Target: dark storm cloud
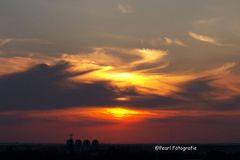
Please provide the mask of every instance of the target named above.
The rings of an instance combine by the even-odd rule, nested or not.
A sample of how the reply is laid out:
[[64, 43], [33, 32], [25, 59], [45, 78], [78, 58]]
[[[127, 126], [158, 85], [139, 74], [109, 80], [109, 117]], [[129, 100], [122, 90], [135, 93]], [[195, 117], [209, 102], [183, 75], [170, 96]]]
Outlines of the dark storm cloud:
[[205, 77], [201, 77], [186, 83], [183, 87], [182, 85], [183, 92], [178, 93], [178, 95], [187, 99], [186, 102], [185, 100], [187, 106], [194, 109], [195, 108], [211, 110], [217, 110], [219, 111], [240, 109], [240, 94], [238, 94], [229, 98], [225, 99], [220, 97], [225, 95], [229, 95], [232, 91], [226, 86], [213, 85], [214, 80], [215, 81], [219, 79], [218, 78], [213, 76], [209, 76]]
[[196, 109], [205, 109], [210, 110], [214, 109], [213, 106], [215, 106], [218, 102], [215, 100], [213, 100], [214, 96], [211, 94], [216, 93], [219, 91], [219, 88], [211, 85], [211, 83], [217, 78], [213, 77], [200, 77], [188, 82], [181, 86], [182, 90], [182, 91], [178, 93], [179, 96], [184, 98], [185, 100], [185, 108]]
[[220, 102], [213, 100], [214, 96], [212, 96], [212, 94], [222, 92], [224, 93], [225, 90], [214, 86], [211, 83], [217, 78], [213, 77], [202, 77], [186, 82], [180, 86], [179, 86], [182, 90], [165, 96], [163, 95], [139, 95], [134, 98], [130, 101], [128, 103], [132, 106], [144, 107], [151, 108], [159, 108], [157, 107], [168, 109], [179, 109], [177, 110], [186, 109], [207, 109], [211, 110], [217, 108], [213, 108], [218, 105]]
[[181, 96], [189, 98], [196, 100], [201, 100], [207, 99], [206, 94], [209, 93], [216, 91], [217, 88], [212, 86], [210, 83], [214, 81], [216, 79], [213, 77], [200, 77], [202, 78], [198, 78], [186, 83], [186, 84], [182, 86], [183, 91], [180, 94]]
[[89, 71], [74, 73], [67, 72], [66, 70], [70, 65], [67, 63], [60, 63], [54, 66], [49, 66], [45, 64], [41, 64], [34, 67], [24, 72], [9, 75], [0, 77], [0, 111], [13, 110], [22, 110], [26, 109], [31, 110], [48, 109], [57, 108], [79, 106], [96, 106], [100, 105], [102, 106], [115, 103], [113, 99], [117, 96], [114, 89], [109, 86], [107, 82], [97, 82], [92, 84], [82, 83], [75, 83], [67, 79], [78, 75], [82, 75], [92, 71]]
[[238, 96], [235, 96], [227, 100], [223, 101], [222, 101], [216, 105], [216, 107], [217, 109], [225, 111], [226, 110], [239, 110], [240, 108], [240, 95], [236, 95]]

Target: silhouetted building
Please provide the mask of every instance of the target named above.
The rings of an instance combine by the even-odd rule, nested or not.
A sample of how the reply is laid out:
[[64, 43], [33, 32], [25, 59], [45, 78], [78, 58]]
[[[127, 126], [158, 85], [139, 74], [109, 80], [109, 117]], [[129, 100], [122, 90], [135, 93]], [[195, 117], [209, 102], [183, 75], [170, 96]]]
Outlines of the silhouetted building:
[[81, 146], [82, 145], [82, 141], [79, 139], [78, 138], [75, 142], [76, 147], [77, 146]]
[[88, 139], [85, 139], [83, 142], [83, 146], [90, 146], [91, 143], [90, 142]]
[[95, 146], [99, 145], [99, 141], [96, 139], [95, 138], [92, 142], [92, 145]]
[[66, 145], [69, 147], [73, 147], [74, 143], [74, 141], [72, 135], [73, 134], [71, 134], [69, 139], [66, 141]]

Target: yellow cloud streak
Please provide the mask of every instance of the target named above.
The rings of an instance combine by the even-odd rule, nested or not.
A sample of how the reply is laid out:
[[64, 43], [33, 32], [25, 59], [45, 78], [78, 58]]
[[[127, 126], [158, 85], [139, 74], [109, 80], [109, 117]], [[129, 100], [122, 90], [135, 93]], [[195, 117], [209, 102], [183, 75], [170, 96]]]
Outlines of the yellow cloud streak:
[[166, 56], [167, 56], [167, 52], [165, 51], [160, 50], [148, 49], [136, 49], [133, 51], [137, 52], [135, 53], [139, 55], [143, 58], [140, 60], [132, 63], [131, 65], [135, 65], [145, 63], [153, 63], [162, 59]]
[[92, 82], [102, 80], [110, 81], [114, 86], [124, 89], [125, 88], [129, 88], [129, 86], [134, 87], [140, 92], [143, 94], [149, 94], [166, 95], [170, 94], [174, 92], [180, 91], [180, 87], [179, 89], [176, 85], [187, 81], [194, 78], [190, 75], [181, 76], [173, 75], [157, 75], [143, 74], [128, 72], [116, 72], [108, 70], [99, 70], [77, 78], [77, 80], [81, 81]]
[[[129, 62], [125, 62], [117, 57], [105, 53], [104, 49], [97, 48], [92, 54], [80, 55], [63, 55], [64, 60], [71, 62], [73, 66], [72, 70], [98, 69], [95, 71], [85, 75], [78, 77], [76, 77], [72, 80], [88, 82], [91, 83], [102, 80], [111, 82], [112, 85], [120, 88], [121, 89], [132, 87], [136, 88], [138, 92], [140, 92], [143, 94], [149, 94], [166, 95], [179, 91], [178, 84], [194, 78], [190, 75], [178, 75], [156, 74], [151, 74], [147, 72], [141, 73], [141, 70], [137, 70], [133, 71], [131, 69], [138, 65], [145, 64], [149, 64], [159, 62], [163, 60], [168, 52], [160, 50], [142, 49], [133, 49], [125, 52], [126, 55], [133, 55], [141, 57], [137, 59]], [[144, 71], [148, 71], [145, 68]]]

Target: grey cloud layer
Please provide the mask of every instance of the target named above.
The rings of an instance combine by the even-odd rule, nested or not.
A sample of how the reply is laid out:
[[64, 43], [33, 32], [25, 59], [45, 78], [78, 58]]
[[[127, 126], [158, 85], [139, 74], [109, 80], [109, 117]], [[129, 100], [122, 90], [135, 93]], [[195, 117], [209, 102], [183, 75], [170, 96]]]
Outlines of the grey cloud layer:
[[[239, 54], [239, 48], [212, 46], [200, 42], [196, 42], [187, 35], [189, 31], [200, 33], [207, 36], [210, 35], [219, 39], [221, 43], [239, 45], [240, 38], [239, 25], [239, 18], [240, 2], [236, 0], [213, 0], [209, 1], [175, 0], [165, 1], [167, 0], [152, 0], [148, 1], [142, 0], [131, 0], [121, 1], [105, 0], [104, 2], [96, 0], [66, 1], [68, 0], [34, 0], [9, 0], [0, 2], [0, 39], [39, 39], [45, 42], [14, 42], [0, 47], [0, 55], [9, 56], [32, 54], [53, 55], [61, 53], [78, 53], [89, 48], [100, 47], [135, 48], [150, 48], [165, 49], [170, 51], [170, 58], [172, 65], [168, 70], [173, 71], [180, 69], [185, 70], [189, 68], [202, 69], [208, 67], [212, 64], [221, 64], [230, 60], [240, 59]], [[169, 37], [173, 40], [179, 40], [188, 46], [188, 48], [182, 48], [176, 45], [166, 46], [161, 43], [156, 43], [158, 37], [162, 38]], [[127, 14], [122, 14], [119, 10], [118, 5], [121, 4], [128, 8], [134, 8], [134, 12]], [[214, 25], [209, 25], [207, 22], [217, 17], [221, 17], [220, 20], [214, 21]], [[197, 24], [196, 21], [202, 22]]]

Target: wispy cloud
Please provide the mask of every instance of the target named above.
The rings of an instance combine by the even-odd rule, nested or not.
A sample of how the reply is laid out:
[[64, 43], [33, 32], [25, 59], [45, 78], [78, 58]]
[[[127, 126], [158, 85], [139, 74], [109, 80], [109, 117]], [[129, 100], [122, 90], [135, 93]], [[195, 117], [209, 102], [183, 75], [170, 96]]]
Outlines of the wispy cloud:
[[223, 44], [219, 42], [218, 41], [218, 40], [212, 37], [204, 35], [199, 34], [192, 32], [187, 33], [189, 34], [189, 36], [195, 39], [203, 42], [208, 43], [219, 46], [223, 46]]
[[212, 18], [200, 19], [194, 22], [195, 27], [196, 26], [199, 26], [199, 24], [202, 28], [202, 26], [206, 26], [209, 27], [218, 25], [218, 24], [224, 20], [224, 17], [214, 17]]
[[181, 41], [176, 39], [175, 41], [175, 45], [176, 44], [179, 46], [186, 47], [187, 45], [185, 43]]
[[124, 14], [130, 13], [134, 12], [133, 11], [132, 5], [131, 7], [129, 4], [118, 4], [118, 8], [120, 12]]
[[34, 38], [13, 38], [9, 37], [11, 38], [0, 38], [0, 47], [2, 47], [10, 43], [33, 43], [48, 44], [53, 44], [45, 40]]
[[159, 38], [155, 38], [147, 41], [143, 41], [143, 43], [150, 43], [150, 45], [155, 47], [158, 46], [168, 46], [175, 45], [183, 47], [187, 47], [187, 46], [184, 42], [180, 40], [175, 38], [165, 37], [161, 38], [163, 37], [157, 37]]
[[165, 45], [173, 45], [174, 44], [182, 47], [186, 47], [186, 44], [183, 44], [185, 43], [177, 39], [173, 39], [166, 37], [165, 36], [164, 41]]
[[6, 38], [2, 39], [0, 37], [0, 47], [1, 47], [11, 42], [12, 41], [14, 40], [10, 38]]

